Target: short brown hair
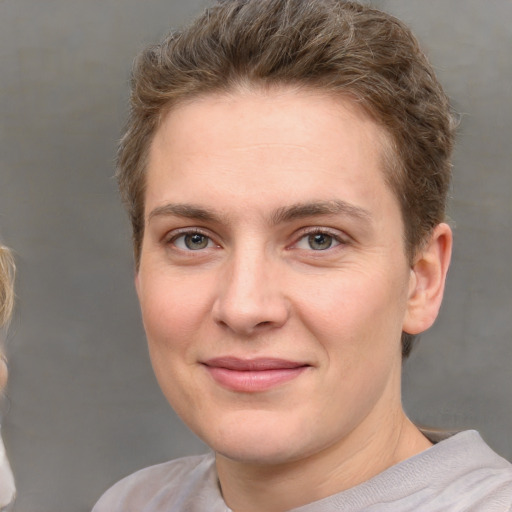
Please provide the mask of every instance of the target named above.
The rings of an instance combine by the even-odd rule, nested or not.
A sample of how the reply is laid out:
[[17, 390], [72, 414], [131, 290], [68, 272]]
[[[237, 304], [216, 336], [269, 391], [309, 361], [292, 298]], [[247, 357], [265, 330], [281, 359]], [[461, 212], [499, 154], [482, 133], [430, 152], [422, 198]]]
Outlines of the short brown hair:
[[[448, 101], [428, 61], [411, 32], [403, 23], [388, 14], [355, 2], [339, 0], [219, 0], [183, 30], [171, 33], [160, 44], [147, 47], [135, 61], [132, 76], [131, 112], [119, 149], [117, 175], [122, 196], [131, 218], [136, 266], [139, 261], [144, 228], [145, 168], [152, 139], [164, 114], [176, 104], [205, 94], [229, 92], [246, 85], [259, 87], [284, 86], [305, 87], [340, 96], [350, 97], [386, 131], [391, 141], [386, 161], [386, 180], [400, 203], [405, 229], [405, 249], [411, 261], [416, 250], [445, 216], [445, 206], [451, 173], [451, 157], [455, 126]], [[409, 353], [411, 338], [403, 335], [404, 356]]]

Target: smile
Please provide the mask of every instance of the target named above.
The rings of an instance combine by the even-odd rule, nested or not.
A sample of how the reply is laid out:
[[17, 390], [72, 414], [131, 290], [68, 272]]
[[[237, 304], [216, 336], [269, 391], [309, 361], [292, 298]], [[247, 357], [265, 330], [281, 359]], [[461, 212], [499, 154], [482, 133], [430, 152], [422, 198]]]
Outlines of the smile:
[[203, 364], [210, 375], [215, 381], [223, 387], [236, 392], [252, 393], [265, 391], [276, 387], [297, 377], [311, 365], [303, 363], [271, 358], [243, 359], [231, 357], [221, 357], [208, 360]]

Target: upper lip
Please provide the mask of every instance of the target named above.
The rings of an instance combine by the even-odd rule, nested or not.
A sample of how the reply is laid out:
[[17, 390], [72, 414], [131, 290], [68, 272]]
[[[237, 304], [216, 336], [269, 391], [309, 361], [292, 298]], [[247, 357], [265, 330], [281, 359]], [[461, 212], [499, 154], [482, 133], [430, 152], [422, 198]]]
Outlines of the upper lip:
[[202, 363], [207, 366], [226, 369], [236, 371], [259, 371], [285, 369], [290, 369], [310, 366], [308, 363], [293, 361], [277, 358], [273, 358], [263, 357], [243, 359], [230, 356], [225, 356], [209, 359]]

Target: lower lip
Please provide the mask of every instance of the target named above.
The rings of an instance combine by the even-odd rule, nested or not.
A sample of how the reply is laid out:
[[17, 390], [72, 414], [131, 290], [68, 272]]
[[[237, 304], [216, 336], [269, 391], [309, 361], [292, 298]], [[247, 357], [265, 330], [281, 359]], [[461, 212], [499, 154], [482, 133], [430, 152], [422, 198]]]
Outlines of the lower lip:
[[273, 369], [257, 371], [252, 370], [246, 371], [234, 370], [218, 367], [205, 366], [208, 372], [217, 383], [226, 388], [233, 391], [249, 393], [260, 392], [268, 390], [292, 380], [299, 376], [308, 367], [304, 366], [295, 368]]

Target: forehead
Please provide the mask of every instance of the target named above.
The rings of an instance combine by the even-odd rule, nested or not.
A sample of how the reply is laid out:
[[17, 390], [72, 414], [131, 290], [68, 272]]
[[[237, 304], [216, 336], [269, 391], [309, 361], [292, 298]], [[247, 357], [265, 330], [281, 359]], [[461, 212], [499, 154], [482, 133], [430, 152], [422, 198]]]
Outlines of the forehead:
[[[209, 135], [222, 134], [219, 130], [219, 120], [238, 124], [244, 127], [244, 132], [250, 132], [260, 140], [274, 139], [277, 133], [273, 130], [277, 115], [282, 127], [288, 125], [288, 130], [280, 133], [279, 138], [287, 136], [296, 138], [311, 129], [328, 131], [337, 124], [341, 117], [355, 124], [364, 124], [367, 133], [373, 145], [377, 144], [387, 149], [391, 147], [388, 134], [372, 117], [354, 96], [349, 93], [343, 94], [335, 94], [311, 87], [275, 86], [262, 87], [248, 85], [225, 92], [214, 92], [183, 99], [163, 112], [153, 142], [158, 134], [163, 135], [166, 130], [172, 129], [183, 133], [191, 126], [194, 132], [199, 127], [203, 130], [208, 128], [208, 121], [217, 121], [217, 126], [211, 126]], [[193, 133], [188, 132], [185, 136], [190, 137]]]
[[343, 198], [355, 204], [357, 195], [379, 193], [368, 181], [385, 187], [384, 158], [388, 144], [387, 134], [353, 100], [343, 97], [335, 97], [314, 91], [281, 88], [272, 90], [245, 90], [227, 94], [209, 95], [178, 105], [164, 116], [151, 145], [148, 166], [146, 207], [164, 200], [163, 194], [181, 193], [193, 187], [196, 195], [223, 187], [229, 189], [242, 201], [255, 190], [261, 190], [265, 200], [274, 197], [277, 208], [279, 196], [297, 191], [296, 203], [311, 199], [325, 199], [334, 178], [343, 176], [345, 189]]

